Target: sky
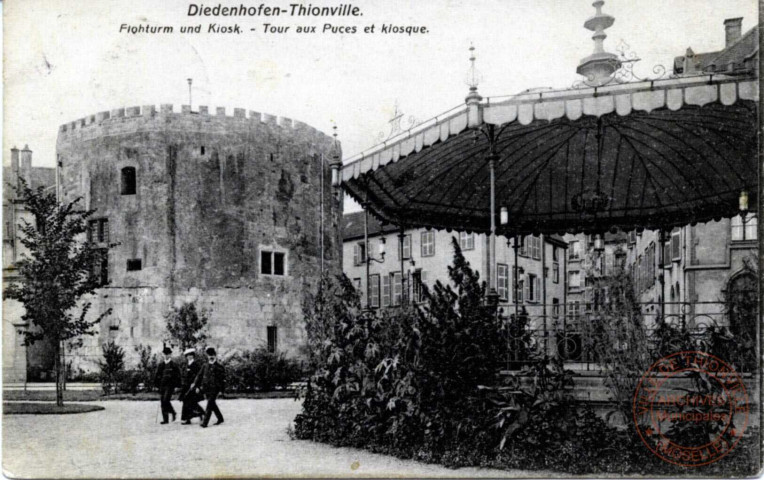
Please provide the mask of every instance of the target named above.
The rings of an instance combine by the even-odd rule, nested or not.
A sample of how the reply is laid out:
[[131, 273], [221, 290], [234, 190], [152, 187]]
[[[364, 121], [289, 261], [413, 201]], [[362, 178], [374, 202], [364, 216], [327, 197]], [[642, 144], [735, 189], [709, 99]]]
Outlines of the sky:
[[[505, 95], [536, 87], [568, 87], [580, 78], [574, 73], [579, 60], [593, 52], [592, 32], [583, 28], [584, 21], [595, 13], [590, 0], [365, 0], [351, 3], [361, 9], [361, 17], [187, 17], [189, 3], [231, 6], [287, 6], [296, 0], [161, 0], [6, 0], [4, 15], [4, 91], [3, 151], [29, 144], [35, 166], [54, 166], [58, 126], [104, 110], [140, 105], [168, 103], [189, 104], [187, 78], [193, 78], [193, 106], [243, 108], [301, 120], [329, 134], [336, 123], [345, 159], [378, 143], [379, 136], [387, 134], [396, 103], [405, 116], [423, 121], [462, 103], [468, 91], [469, 46], [474, 43], [482, 96]], [[615, 25], [606, 31], [605, 50], [612, 51], [623, 41], [641, 59], [634, 68], [639, 76], [651, 76], [654, 65], [672, 66], [673, 58], [691, 46], [695, 52], [715, 51], [724, 47], [724, 18], [743, 17], [743, 32], [754, 26], [758, 15], [756, 0], [607, 0], [602, 11], [615, 16]], [[177, 27], [202, 24], [203, 32], [209, 23], [241, 26], [243, 34], [180, 34]], [[119, 33], [121, 25], [173, 25], [177, 33], [161, 35]], [[320, 33], [326, 23], [336, 26], [357, 26], [358, 34], [297, 34], [296, 26], [315, 25]], [[383, 24], [427, 27], [428, 33], [419, 35], [379, 34]], [[286, 34], [264, 34], [263, 23], [291, 27]], [[315, 0], [313, 6], [333, 6], [341, 3]], [[374, 24], [376, 33], [363, 34], [364, 27]], [[345, 210], [358, 208], [349, 202]]]

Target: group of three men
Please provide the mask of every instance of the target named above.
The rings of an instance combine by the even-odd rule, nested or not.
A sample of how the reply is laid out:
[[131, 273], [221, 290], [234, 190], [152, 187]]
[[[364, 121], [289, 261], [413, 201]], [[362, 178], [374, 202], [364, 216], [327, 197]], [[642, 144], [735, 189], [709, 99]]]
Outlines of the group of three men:
[[[210, 347], [205, 350], [207, 362], [200, 366], [196, 359], [196, 349], [190, 348], [184, 351], [187, 363], [183, 376], [177, 363], [172, 360], [172, 348], [166, 346], [163, 350], [164, 359], [158, 365], [155, 377], [155, 385], [159, 388], [162, 417], [162, 424], [168, 424], [170, 414], [174, 422], [176, 418], [176, 413], [171, 402], [172, 396], [176, 387], [181, 387], [179, 398], [183, 404], [181, 415], [182, 424], [190, 425], [193, 418], [197, 417], [201, 418], [201, 427], [207, 427], [213, 412], [217, 420], [215, 424], [223, 423], [224, 419], [216, 403], [217, 398], [225, 389], [225, 368], [217, 361], [216, 350]], [[202, 409], [199, 403], [203, 394], [207, 401], [206, 409]]]

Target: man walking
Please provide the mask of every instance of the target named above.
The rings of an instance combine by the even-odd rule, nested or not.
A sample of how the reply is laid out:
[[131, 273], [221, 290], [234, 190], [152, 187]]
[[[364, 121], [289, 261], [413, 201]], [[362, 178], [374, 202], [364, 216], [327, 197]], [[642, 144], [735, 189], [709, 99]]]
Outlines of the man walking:
[[163, 420], [160, 424], [168, 424], [168, 415], [172, 415], [172, 421], [176, 420], [176, 413], [171, 403], [171, 398], [176, 387], [180, 385], [180, 371], [178, 365], [172, 361], [172, 352], [171, 348], [166, 346], [163, 350], [164, 360], [158, 365], [154, 381], [160, 392], [160, 402]]
[[184, 351], [187, 362], [186, 368], [181, 389], [181, 393], [179, 398], [183, 403], [181, 418], [183, 425], [191, 425], [191, 418], [198, 417], [203, 420], [205, 412], [198, 403], [201, 398], [200, 394], [193, 387], [194, 382], [201, 369], [200, 363], [195, 360], [196, 353], [195, 349], [191, 348]]
[[203, 392], [207, 401], [205, 415], [201, 427], [206, 428], [213, 412], [217, 419], [215, 425], [223, 423], [224, 419], [216, 403], [216, 400], [219, 394], [224, 391], [225, 385], [225, 368], [217, 361], [215, 348], [208, 347], [205, 351], [209, 361], [203, 366], [194, 382], [195, 392]]

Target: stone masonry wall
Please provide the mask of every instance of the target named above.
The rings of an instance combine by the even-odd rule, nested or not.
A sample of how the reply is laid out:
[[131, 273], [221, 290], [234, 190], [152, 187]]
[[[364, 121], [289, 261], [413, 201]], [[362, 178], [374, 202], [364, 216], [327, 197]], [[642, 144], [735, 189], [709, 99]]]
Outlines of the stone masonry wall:
[[[143, 344], [159, 349], [165, 336], [164, 315], [170, 307], [192, 299], [211, 311], [209, 344], [219, 347], [222, 355], [266, 344], [266, 326], [278, 327], [278, 349], [297, 356], [305, 342], [300, 303], [304, 291], [319, 280], [321, 259], [320, 238], [323, 234], [325, 269], [336, 272], [341, 270], [340, 214], [342, 201], [332, 192], [330, 166], [335, 140], [300, 122], [235, 108], [232, 117], [220, 108], [211, 116], [205, 106], [193, 113], [187, 105], [178, 113], [169, 105], [120, 109], [101, 113], [61, 126], [56, 149], [62, 165], [62, 190], [65, 201], [82, 196], [86, 207], [97, 210], [93, 218], [108, 219], [110, 242], [120, 243], [109, 251], [109, 283], [93, 300], [92, 315], [111, 307], [114, 313], [101, 325], [99, 335], [87, 340], [73, 357], [75, 368], [92, 369], [101, 354], [100, 345], [112, 338], [124, 347], [133, 362], [135, 358], [134, 345]], [[287, 263], [285, 276], [260, 274], [260, 250], [286, 252]], [[124, 167], [136, 168], [136, 194], [121, 194], [121, 172]], [[324, 230], [320, 232], [321, 182], [323, 172]], [[129, 259], [140, 259], [143, 267], [137, 271], [126, 270]]]

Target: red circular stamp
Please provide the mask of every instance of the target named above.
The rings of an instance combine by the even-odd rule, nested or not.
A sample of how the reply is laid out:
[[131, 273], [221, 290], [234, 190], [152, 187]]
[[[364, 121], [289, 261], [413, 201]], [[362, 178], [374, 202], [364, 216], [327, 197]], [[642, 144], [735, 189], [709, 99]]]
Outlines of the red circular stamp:
[[687, 467], [703, 466], [718, 461], [732, 451], [741, 439], [748, 423], [749, 411], [749, 401], [743, 378], [731, 365], [708, 353], [697, 351], [688, 351], [668, 355], [655, 362], [640, 379], [633, 400], [633, 418], [639, 435], [644, 444], [657, 456], [666, 462]]

